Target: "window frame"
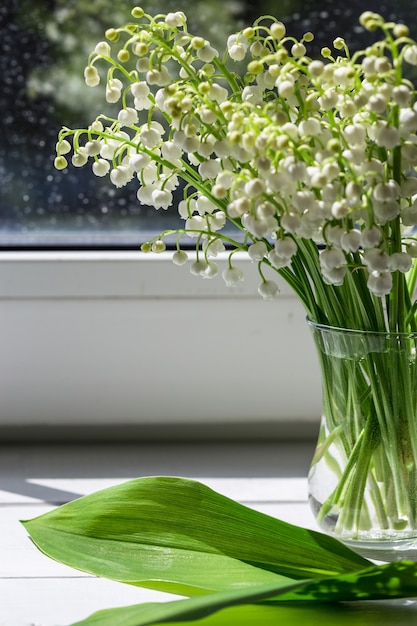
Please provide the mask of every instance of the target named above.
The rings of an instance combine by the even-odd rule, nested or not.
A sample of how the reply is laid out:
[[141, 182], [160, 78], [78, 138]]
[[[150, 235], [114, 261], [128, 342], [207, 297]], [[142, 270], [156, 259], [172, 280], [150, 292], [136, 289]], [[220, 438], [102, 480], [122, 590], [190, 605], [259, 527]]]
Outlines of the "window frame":
[[[121, 251], [76, 251], [12, 252], [0, 252], [1, 341], [3, 352], [0, 382], [0, 432], [7, 439], [82, 437], [104, 438], [143, 437], [155, 438], [252, 437], [262, 438], [272, 436], [305, 438], [316, 432], [320, 413], [320, 384], [316, 357], [301, 304], [281, 280], [278, 301], [265, 303], [256, 291], [260, 281], [256, 265], [241, 253], [234, 255], [234, 263], [245, 271], [245, 280], [234, 290], [227, 288], [220, 276], [208, 281], [192, 276], [187, 267], [177, 268], [171, 261], [169, 252], [158, 255]], [[228, 264], [226, 253], [219, 260], [219, 274]]]

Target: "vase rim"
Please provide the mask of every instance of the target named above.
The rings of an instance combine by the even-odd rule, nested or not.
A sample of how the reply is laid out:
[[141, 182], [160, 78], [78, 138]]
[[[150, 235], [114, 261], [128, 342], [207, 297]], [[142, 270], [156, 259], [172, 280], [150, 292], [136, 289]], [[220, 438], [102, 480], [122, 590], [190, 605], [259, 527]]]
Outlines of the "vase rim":
[[354, 335], [383, 336], [387, 338], [398, 337], [410, 337], [417, 338], [417, 331], [396, 331], [394, 332], [386, 329], [381, 331], [375, 330], [361, 329], [359, 328], [355, 329], [344, 327], [336, 326], [329, 324], [316, 322], [308, 317], [306, 319], [309, 326], [317, 330], [323, 331], [329, 331], [337, 333], [341, 333]]

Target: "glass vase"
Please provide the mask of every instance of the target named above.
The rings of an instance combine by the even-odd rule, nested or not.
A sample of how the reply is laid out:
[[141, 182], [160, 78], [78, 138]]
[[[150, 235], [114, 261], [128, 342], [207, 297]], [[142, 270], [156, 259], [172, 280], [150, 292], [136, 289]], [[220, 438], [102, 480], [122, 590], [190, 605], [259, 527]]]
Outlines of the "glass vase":
[[322, 417], [317, 445], [309, 473], [309, 501], [318, 523], [323, 531], [336, 537], [364, 556], [384, 561], [406, 558], [417, 559], [417, 367], [416, 356], [417, 334], [396, 334], [344, 329], [309, 322], [318, 354], [322, 377]]

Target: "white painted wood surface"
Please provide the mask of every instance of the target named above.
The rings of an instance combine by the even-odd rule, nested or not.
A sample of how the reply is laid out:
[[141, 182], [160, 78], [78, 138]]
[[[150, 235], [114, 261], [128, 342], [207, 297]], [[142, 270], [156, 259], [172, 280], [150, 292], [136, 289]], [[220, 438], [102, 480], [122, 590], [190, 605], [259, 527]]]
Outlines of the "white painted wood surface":
[[314, 524], [306, 502], [306, 474], [312, 451], [312, 444], [193, 444], [148, 444], [144, 445], [56, 446], [18, 446], [0, 447], [0, 626], [63, 626], [86, 617], [96, 610], [150, 601], [172, 600], [173, 596], [94, 578], [54, 562], [43, 555], [33, 546], [19, 520], [32, 518], [74, 498], [138, 476], [153, 475], [178, 475], [198, 479], [222, 493], [267, 513], [303, 525]]
[[[266, 513], [305, 527], [316, 527], [306, 500], [306, 477], [313, 448], [313, 443], [212, 443], [182, 444], [175, 442], [166, 444], [98, 445], [0, 446], [0, 626], [65, 626], [86, 617], [97, 610], [149, 601], [171, 601], [174, 596], [95, 578], [49, 560], [32, 545], [19, 521], [37, 516], [64, 502], [134, 477], [150, 475], [170, 475], [196, 478], [224, 494]], [[408, 600], [401, 603], [401, 614], [397, 614], [390, 604], [387, 608], [391, 613], [384, 613], [384, 622], [369, 609], [369, 626], [407, 626], [416, 623], [417, 602]], [[339, 624], [364, 624], [351, 612]], [[313, 626], [307, 616], [306, 626]]]

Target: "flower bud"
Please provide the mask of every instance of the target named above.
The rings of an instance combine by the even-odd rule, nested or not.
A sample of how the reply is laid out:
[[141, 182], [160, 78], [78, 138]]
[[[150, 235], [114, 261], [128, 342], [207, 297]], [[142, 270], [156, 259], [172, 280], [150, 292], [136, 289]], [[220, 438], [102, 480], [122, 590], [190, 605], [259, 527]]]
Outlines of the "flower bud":
[[415, 201], [412, 205], [404, 207], [401, 211], [401, 221], [404, 226], [413, 226], [417, 225], [417, 202]]
[[412, 65], [417, 65], [417, 45], [413, 44], [408, 46], [407, 47], [404, 52], [404, 60], [408, 63]]
[[57, 156], [54, 161], [54, 167], [58, 170], [62, 170], [66, 168], [68, 164], [68, 163], [65, 157], [63, 156]]
[[64, 139], [57, 142], [56, 147], [56, 151], [59, 155], [63, 155], [68, 154], [71, 150], [71, 144], [66, 140]]
[[105, 93], [106, 101], [109, 103], [117, 103], [121, 96], [121, 92], [120, 90], [113, 87], [108, 86], [106, 89], [106, 95]]
[[286, 28], [285, 26], [282, 22], [278, 21], [277, 22], [273, 22], [271, 25], [270, 30], [272, 37], [273, 37], [279, 41], [284, 37], [286, 33]]
[[181, 250], [177, 250], [172, 256], [172, 260], [174, 264], [180, 266], [186, 263], [188, 259], [188, 256], [186, 252]]
[[100, 82], [100, 78], [97, 69], [93, 66], [87, 66], [84, 71], [84, 75], [85, 81], [87, 86], [93, 87], [98, 85]]
[[417, 258], [417, 242], [415, 241], [411, 241], [411, 242], [407, 244], [406, 249], [407, 252], [412, 259]]
[[162, 240], [158, 239], [152, 243], [152, 252], [157, 253], [161, 253], [165, 251], [166, 249], [166, 245]]
[[111, 29], [106, 30], [105, 35], [107, 39], [113, 42], [115, 42], [119, 40], [120, 36], [119, 32], [115, 29], [113, 28], [109, 28]]
[[305, 45], [300, 42], [295, 44], [291, 47], [291, 54], [296, 58], [300, 58], [304, 56], [305, 56], [307, 51]]
[[115, 186], [119, 188], [124, 186], [131, 180], [132, 176], [132, 172], [129, 167], [124, 165], [120, 165], [111, 171], [110, 176], [111, 181]]
[[402, 84], [393, 88], [392, 94], [392, 98], [399, 106], [404, 107], [408, 106], [410, 102], [411, 98], [411, 91], [408, 86]]

